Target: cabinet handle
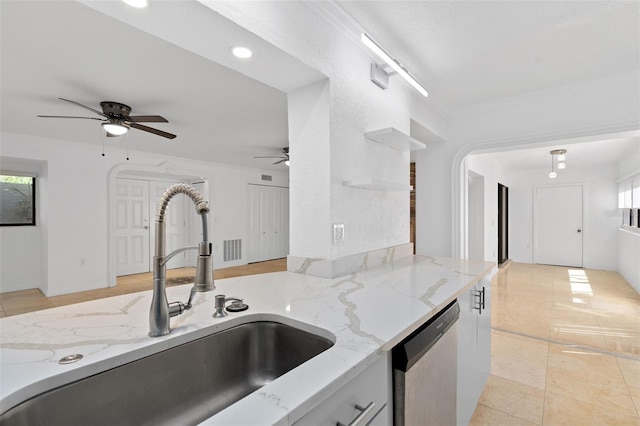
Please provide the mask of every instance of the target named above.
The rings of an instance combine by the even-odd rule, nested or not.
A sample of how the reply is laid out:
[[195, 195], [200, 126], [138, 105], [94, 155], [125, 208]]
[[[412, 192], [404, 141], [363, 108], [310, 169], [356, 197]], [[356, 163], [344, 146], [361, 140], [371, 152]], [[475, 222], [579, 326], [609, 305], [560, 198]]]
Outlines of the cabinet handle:
[[[375, 401], [371, 401], [366, 407], [363, 407], [358, 404], [355, 405], [355, 408], [361, 412], [350, 422], [348, 426], [359, 426], [369, 414], [375, 407]], [[341, 422], [337, 422], [337, 426], [346, 426]]]
[[476, 306], [475, 305], [473, 309], [479, 310], [479, 314], [480, 316], [484, 307], [483, 296], [483, 291], [479, 290], [475, 290]]

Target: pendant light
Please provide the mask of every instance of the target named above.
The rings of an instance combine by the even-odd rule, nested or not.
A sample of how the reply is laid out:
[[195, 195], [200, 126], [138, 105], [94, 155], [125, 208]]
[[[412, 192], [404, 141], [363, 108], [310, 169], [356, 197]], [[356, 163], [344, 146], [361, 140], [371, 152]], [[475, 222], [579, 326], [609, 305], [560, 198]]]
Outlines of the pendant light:
[[550, 179], [555, 179], [558, 175], [555, 169], [562, 170], [566, 168], [566, 164], [565, 162], [567, 149], [556, 149], [550, 151], [551, 157], [551, 170], [548, 175]]

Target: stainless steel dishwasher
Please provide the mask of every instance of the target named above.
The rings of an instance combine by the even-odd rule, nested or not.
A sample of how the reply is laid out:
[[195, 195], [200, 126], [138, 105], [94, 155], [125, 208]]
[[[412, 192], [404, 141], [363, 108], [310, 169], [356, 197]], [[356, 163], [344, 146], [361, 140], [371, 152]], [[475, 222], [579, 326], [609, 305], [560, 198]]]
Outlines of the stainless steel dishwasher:
[[436, 425], [451, 426], [456, 424], [457, 348], [456, 322], [459, 316], [460, 309], [456, 299], [392, 349], [394, 408], [394, 426]]

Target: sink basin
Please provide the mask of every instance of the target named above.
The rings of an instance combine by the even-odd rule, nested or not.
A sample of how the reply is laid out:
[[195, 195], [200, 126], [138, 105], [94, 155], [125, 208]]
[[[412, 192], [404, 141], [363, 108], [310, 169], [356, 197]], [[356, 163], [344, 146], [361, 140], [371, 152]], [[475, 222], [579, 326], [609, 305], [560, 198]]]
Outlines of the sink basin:
[[334, 345], [330, 340], [285, 324], [269, 321], [261, 321], [242, 324], [231, 328], [132, 362], [41, 394], [14, 407], [0, 416], [1, 425], [28, 424], [67, 425], [179, 425], [197, 424]]

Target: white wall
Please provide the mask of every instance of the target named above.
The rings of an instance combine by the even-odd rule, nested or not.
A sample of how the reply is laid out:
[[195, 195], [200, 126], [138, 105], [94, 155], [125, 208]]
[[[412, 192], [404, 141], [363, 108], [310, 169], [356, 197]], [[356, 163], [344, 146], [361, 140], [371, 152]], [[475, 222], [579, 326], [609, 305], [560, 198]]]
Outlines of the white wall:
[[7, 259], [1, 263], [0, 272], [0, 291], [13, 291], [25, 288], [37, 288], [42, 277], [38, 268], [33, 267], [42, 263], [40, 242], [43, 231], [46, 227], [46, 211], [39, 201], [42, 196], [46, 197], [47, 168], [45, 163], [0, 156], [0, 169], [3, 173], [18, 172], [28, 172], [36, 176], [36, 226], [0, 226], [0, 259]]
[[291, 188], [290, 193], [290, 252], [296, 256], [314, 258], [327, 258], [331, 251], [331, 241], [326, 230], [330, 228], [331, 208], [330, 177], [330, 146], [329, 81], [325, 80], [288, 93], [289, 144], [292, 161], [290, 169]]
[[[177, 158], [138, 152], [130, 152], [131, 161], [125, 161], [125, 151], [107, 148], [107, 156], [102, 158], [99, 146], [38, 138], [2, 132], [2, 156], [39, 161], [47, 165], [39, 212], [42, 233], [37, 241], [25, 239], [25, 234], [16, 229], [2, 229], [2, 241], [0, 287], [1, 291], [40, 287], [48, 296], [109, 286], [108, 243], [108, 190], [110, 170], [125, 164], [127, 169], [146, 168], [169, 161], [170, 169], [187, 169], [195, 176], [202, 176], [209, 180], [210, 193], [204, 195], [210, 200], [212, 211], [209, 218], [213, 235], [215, 268], [233, 266], [244, 262], [222, 262], [222, 240], [227, 239], [246, 238], [246, 191], [248, 183], [261, 183], [261, 174], [273, 175], [272, 185], [288, 186], [288, 174]], [[18, 249], [23, 253], [40, 248], [40, 261], [29, 261], [28, 272], [11, 266], [15, 256], [7, 247]]]
[[[484, 177], [484, 260], [497, 262], [497, 256], [498, 240], [497, 235], [498, 231], [498, 183], [506, 184], [505, 180], [503, 167], [488, 155], [469, 155], [466, 160], [466, 166], [470, 172]], [[509, 195], [511, 198], [511, 188]]]
[[548, 178], [548, 169], [513, 171], [506, 171], [506, 180], [509, 187], [509, 236], [510, 258], [517, 262], [534, 263], [534, 223], [533, 216], [535, 187], [569, 184], [582, 184], [584, 189], [583, 244], [584, 268], [617, 270], [617, 230], [620, 224], [620, 218], [617, 212], [617, 186], [616, 181], [617, 167], [614, 163], [607, 165], [595, 165], [583, 168], [569, 166], [559, 174], [557, 178], [552, 180]]
[[618, 271], [635, 289], [640, 294], [640, 262], [637, 260], [640, 259], [640, 233], [635, 233], [621, 229], [617, 231], [618, 243]]

